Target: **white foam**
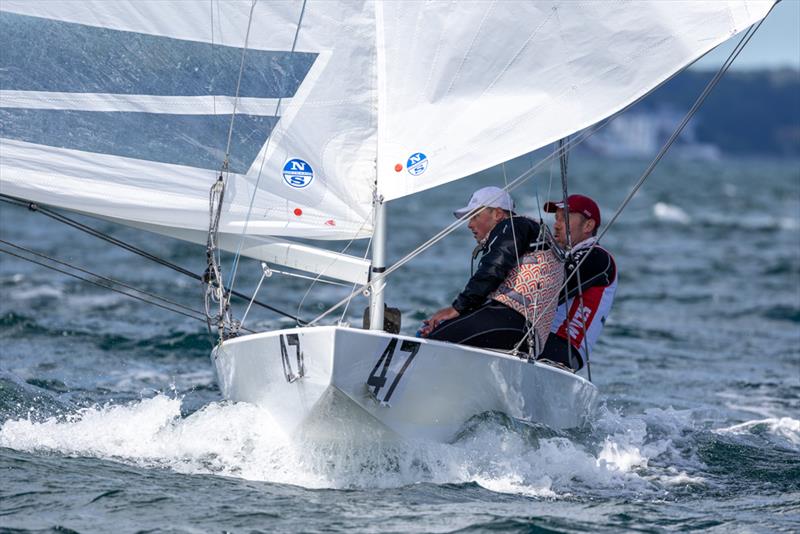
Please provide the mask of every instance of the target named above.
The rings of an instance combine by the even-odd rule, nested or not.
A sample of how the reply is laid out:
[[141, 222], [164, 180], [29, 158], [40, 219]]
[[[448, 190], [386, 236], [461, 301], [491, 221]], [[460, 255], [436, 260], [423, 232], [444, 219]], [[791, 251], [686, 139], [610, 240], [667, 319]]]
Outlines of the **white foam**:
[[704, 477], [695, 476], [691, 476], [684, 471], [681, 471], [671, 467], [668, 470], [668, 474], [666, 474], [659, 479], [660, 482], [668, 486], [704, 485], [708, 482]]
[[41, 285], [24, 289], [16, 289], [10, 292], [9, 297], [13, 300], [25, 300], [41, 298], [60, 298], [64, 295], [61, 289], [51, 286]]
[[743, 423], [720, 429], [715, 432], [722, 434], [745, 435], [761, 435], [766, 434], [767, 437], [776, 438], [780, 444], [788, 445], [796, 449], [800, 449], [800, 421], [789, 417], [781, 417], [779, 418], [769, 418], [757, 420], [747, 421]]
[[[47, 451], [121, 461], [145, 467], [165, 467], [187, 474], [213, 473], [246, 479], [298, 485], [310, 488], [397, 487], [422, 482], [438, 484], [476, 482], [488, 490], [551, 498], [604, 489], [629, 492], [653, 491], [653, 484], [699, 483], [697, 479], [676, 468], [651, 468], [651, 461], [675, 455], [670, 436], [680, 434], [686, 416], [672, 411], [657, 411], [633, 418], [607, 412], [601, 414], [595, 434], [605, 436], [585, 444], [563, 437], [532, 438], [527, 432], [515, 431], [491, 418], [476, 425], [464, 438], [453, 444], [312, 442], [287, 438], [265, 411], [249, 404], [211, 403], [184, 419], [180, 415], [181, 401], [161, 394], [154, 397], [125, 405], [110, 405], [82, 410], [71, 416], [37, 422], [27, 419], [8, 421], [0, 428], [0, 446], [29, 451]], [[662, 436], [654, 440], [647, 432], [652, 425]]]
[[767, 213], [751, 213], [747, 214], [739, 213], [706, 213], [702, 222], [715, 225], [761, 231], [768, 230], [777, 230], [792, 231], [800, 229], [800, 220], [796, 218], [786, 216], [782, 217], [775, 217]]
[[683, 224], [689, 224], [691, 221], [691, 217], [682, 209], [680, 207], [661, 202], [657, 202], [653, 207], [653, 213], [658, 220]]

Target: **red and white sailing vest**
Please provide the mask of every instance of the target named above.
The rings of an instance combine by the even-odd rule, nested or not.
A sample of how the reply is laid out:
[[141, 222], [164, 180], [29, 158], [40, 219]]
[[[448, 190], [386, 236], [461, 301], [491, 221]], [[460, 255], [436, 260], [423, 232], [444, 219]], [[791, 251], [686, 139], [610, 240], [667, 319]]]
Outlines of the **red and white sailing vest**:
[[[614, 277], [610, 284], [590, 287], [557, 307], [551, 331], [563, 339], [568, 339], [567, 331], [573, 349], [578, 350], [584, 362], [587, 361], [586, 351], [587, 345], [590, 352], [600, 335], [606, 319], [610, 312], [617, 286], [618, 276], [614, 267]], [[596, 241], [593, 237], [578, 244], [572, 251], [590, 247]], [[600, 248], [606, 252], [612, 265], [614, 261], [610, 253], [599, 247], [594, 248]]]
[[544, 346], [555, 314], [559, 291], [564, 280], [564, 267], [551, 250], [538, 250], [524, 254], [520, 259], [519, 265], [512, 269], [496, 291], [489, 295], [489, 298], [508, 306], [524, 316], [533, 324], [539, 349]]

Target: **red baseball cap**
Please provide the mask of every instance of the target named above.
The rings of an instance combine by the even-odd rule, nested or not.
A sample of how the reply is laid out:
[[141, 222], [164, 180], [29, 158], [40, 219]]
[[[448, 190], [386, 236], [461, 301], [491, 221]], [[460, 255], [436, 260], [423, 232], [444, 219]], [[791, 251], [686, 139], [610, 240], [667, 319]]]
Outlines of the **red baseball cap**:
[[[595, 201], [588, 197], [583, 195], [574, 194], [567, 197], [568, 205], [568, 211], [571, 213], [580, 213], [588, 219], [594, 220], [598, 228], [601, 222], [600, 211]], [[554, 213], [559, 209], [564, 209], [564, 201], [549, 201], [544, 204], [544, 211], [548, 213]]]

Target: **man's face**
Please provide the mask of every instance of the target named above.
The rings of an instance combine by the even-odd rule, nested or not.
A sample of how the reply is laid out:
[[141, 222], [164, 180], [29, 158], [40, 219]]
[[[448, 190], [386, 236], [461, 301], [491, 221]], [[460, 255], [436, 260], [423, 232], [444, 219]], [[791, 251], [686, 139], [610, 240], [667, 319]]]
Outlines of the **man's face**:
[[[570, 242], [574, 245], [591, 237], [595, 224], [592, 219], [587, 219], [583, 214], [572, 212], [569, 215], [569, 224]], [[555, 215], [554, 236], [559, 245], [563, 247], [567, 247], [566, 227], [564, 215], [564, 209], [558, 208]]]
[[481, 243], [489, 234], [499, 221], [505, 219], [505, 211], [495, 208], [484, 208], [469, 219], [468, 227], [472, 232], [474, 237], [478, 243]]

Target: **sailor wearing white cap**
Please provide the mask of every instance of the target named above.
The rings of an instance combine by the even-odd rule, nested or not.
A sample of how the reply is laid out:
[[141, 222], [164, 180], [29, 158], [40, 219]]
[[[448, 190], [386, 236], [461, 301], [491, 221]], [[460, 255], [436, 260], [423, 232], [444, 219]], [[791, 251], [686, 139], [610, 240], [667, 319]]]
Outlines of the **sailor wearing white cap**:
[[419, 333], [422, 337], [474, 346], [501, 349], [512, 349], [525, 338], [530, 324], [535, 324], [535, 350], [542, 347], [548, 334], [555, 310], [555, 296], [563, 279], [563, 267], [541, 237], [539, 224], [531, 219], [514, 214], [514, 201], [507, 192], [497, 187], [485, 187], [475, 192], [466, 206], [453, 212], [458, 219], [471, 213], [468, 226], [479, 245], [473, 257], [482, 254], [477, 269], [451, 305], [438, 311], [425, 321]]

